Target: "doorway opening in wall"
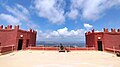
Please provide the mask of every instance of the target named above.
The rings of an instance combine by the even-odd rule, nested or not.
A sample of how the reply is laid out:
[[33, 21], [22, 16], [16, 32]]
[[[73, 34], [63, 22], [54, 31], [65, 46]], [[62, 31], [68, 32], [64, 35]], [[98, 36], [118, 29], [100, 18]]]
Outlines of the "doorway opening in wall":
[[22, 48], [23, 40], [21, 39], [20, 38], [18, 42], [18, 46], [17, 50], [21, 50]]
[[98, 41], [98, 51], [103, 51], [102, 45], [102, 41]]

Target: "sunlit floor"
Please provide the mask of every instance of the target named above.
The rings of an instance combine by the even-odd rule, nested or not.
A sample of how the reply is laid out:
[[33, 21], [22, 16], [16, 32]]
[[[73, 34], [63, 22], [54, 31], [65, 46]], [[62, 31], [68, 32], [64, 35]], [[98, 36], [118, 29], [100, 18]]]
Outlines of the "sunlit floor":
[[18, 51], [8, 54], [0, 56], [0, 67], [120, 67], [120, 57], [117, 57], [113, 54], [107, 53], [107, 52], [91, 51], [72, 51], [68, 53], [67, 52], [63, 53], [59, 53], [58, 51], [46, 51], [30, 50], [26, 50], [22, 51]]

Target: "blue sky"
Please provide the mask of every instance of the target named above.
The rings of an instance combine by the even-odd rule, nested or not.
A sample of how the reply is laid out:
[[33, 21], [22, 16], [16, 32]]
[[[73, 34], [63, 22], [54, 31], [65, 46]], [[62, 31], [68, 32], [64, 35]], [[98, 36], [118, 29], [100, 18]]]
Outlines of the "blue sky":
[[62, 41], [73, 42], [84, 42], [85, 40], [85, 32], [94, 29], [98, 32], [99, 31], [103, 31], [103, 28], [108, 28], [109, 30], [112, 28], [116, 28], [116, 29], [120, 28], [120, 0], [0, 0], [0, 25], [2, 25], [6, 26], [10, 24], [11, 25], [20, 25], [20, 28], [26, 30], [27, 30], [30, 28], [32, 28], [36, 30], [37, 32], [37, 41]]

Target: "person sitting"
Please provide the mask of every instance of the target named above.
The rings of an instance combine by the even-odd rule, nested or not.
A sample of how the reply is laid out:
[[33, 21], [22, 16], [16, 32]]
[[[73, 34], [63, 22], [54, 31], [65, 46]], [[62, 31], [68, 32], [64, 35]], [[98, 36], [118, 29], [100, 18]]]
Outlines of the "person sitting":
[[117, 57], [120, 57], [120, 52], [118, 52], [116, 53]]
[[65, 52], [65, 49], [63, 45], [61, 44], [60, 43], [59, 52]]

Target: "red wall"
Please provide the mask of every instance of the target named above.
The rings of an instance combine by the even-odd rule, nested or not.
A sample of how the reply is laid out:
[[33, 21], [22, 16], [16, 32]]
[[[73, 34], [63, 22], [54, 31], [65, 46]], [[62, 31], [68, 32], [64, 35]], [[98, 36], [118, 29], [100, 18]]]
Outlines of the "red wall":
[[16, 44], [16, 38], [17, 34], [15, 30], [0, 30], [0, 40], [1, 46], [14, 45]]
[[[29, 31], [18, 30], [17, 37], [17, 42], [18, 44], [18, 40], [21, 39], [23, 40], [23, 44], [22, 48], [25, 49], [26, 47], [27, 41], [28, 39], [28, 46], [36, 46], [36, 32], [35, 31], [33, 32], [34, 31], [27, 32]], [[23, 37], [19, 37], [22, 35], [23, 35]]]
[[110, 33], [106, 34], [104, 34], [104, 42], [105, 48], [111, 48], [120, 49], [120, 32], [119, 34], [115, 34], [114, 32], [114, 34]]
[[[27, 47], [26, 48], [27, 42], [28, 39], [29, 41], [28, 42], [28, 46], [35, 46], [36, 44], [36, 36], [37, 32], [31, 29], [30, 30], [30, 31], [21, 30], [20, 31], [19, 26], [14, 26], [14, 29], [12, 29], [12, 25], [10, 28], [9, 24], [4, 30], [2, 26], [0, 26], [0, 44], [1, 42], [0, 47], [0, 51], [3, 52], [11, 50], [11, 45], [15, 46], [14, 47], [14, 50], [17, 50], [18, 46], [18, 42], [20, 38], [21, 39], [23, 40], [22, 49], [26, 49]], [[23, 37], [21, 37], [22, 34]]]
[[[27, 49], [36, 50], [59, 50], [59, 48], [57, 47], [30, 47]], [[70, 50], [94, 50], [96, 49], [92, 47], [90, 48], [91, 47], [87, 48], [83, 48], [77, 47], [75, 48], [65, 47], [65, 49]]]
[[[104, 42], [103, 33], [101, 32], [98, 33], [95, 33], [94, 35], [95, 37], [94, 41], [95, 43], [95, 47], [97, 51], [98, 49], [98, 41], [102, 41], [102, 47], [104, 51]], [[97, 38], [100, 37], [100, 39]]]
[[[115, 29], [111, 29], [111, 32], [108, 31], [108, 29], [104, 29], [104, 32], [87, 32], [86, 35], [86, 46], [89, 47], [94, 46], [97, 51], [98, 49], [98, 45], [97, 41], [100, 41], [98, 40], [102, 41], [102, 46], [103, 50], [108, 49], [114, 49], [115, 48], [116, 50], [120, 50], [120, 31], [116, 31]], [[100, 37], [100, 39], [97, 38]], [[114, 48], [113, 47], [114, 45]]]
[[95, 45], [95, 37], [93, 33], [88, 33], [90, 34], [86, 34], [86, 47], [94, 47]]

